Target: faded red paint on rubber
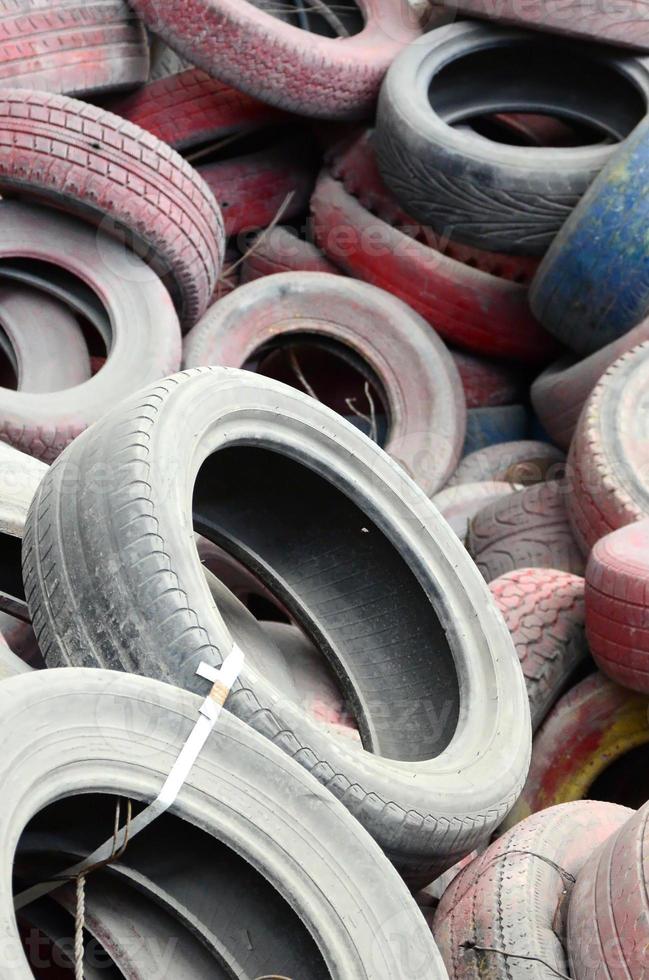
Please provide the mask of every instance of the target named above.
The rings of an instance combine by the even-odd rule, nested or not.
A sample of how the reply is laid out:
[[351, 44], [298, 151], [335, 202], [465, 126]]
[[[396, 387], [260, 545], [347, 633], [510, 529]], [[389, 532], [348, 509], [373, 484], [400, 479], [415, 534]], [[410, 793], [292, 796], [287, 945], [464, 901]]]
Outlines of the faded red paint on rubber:
[[567, 496], [568, 513], [575, 536], [584, 554], [588, 553], [596, 541], [611, 531], [649, 516], [649, 420], [646, 409], [646, 393], [649, 388], [649, 341], [622, 355], [601, 378], [588, 399], [581, 416], [570, 449], [567, 470], [572, 490]]
[[458, 368], [464, 389], [468, 408], [493, 407], [518, 403], [523, 393], [524, 384], [521, 380], [520, 373], [513, 366], [463, 352], [453, 351], [452, 355]]
[[649, 10], [644, 3], [636, 3], [631, 0], [622, 0], [614, 5], [584, 4], [577, 0], [536, 0], [523, 4], [513, 0], [503, 0], [496, 5], [488, 0], [444, 0], [445, 7], [470, 17], [486, 18], [522, 27], [535, 28], [563, 35], [607, 42], [620, 46], [649, 51]]
[[568, 488], [557, 480], [532, 485], [516, 493], [490, 504], [480, 511], [470, 523], [467, 539], [467, 548], [485, 578], [489, 582], [501, 575], [520, 568], [552, 568], [583, 576], [584, 561], [572, 534], [566, 511], [565, 500]]
[[539, 363], [550, 357], [557, 348], [555, 342], [532, 317], [527, 304], [527, 290], [525, 286], [494, 275], [458, 260], [419, 241], [371, 213], [337, 180], [325, 172], [319, 177], [311, 203], [316, 241], [331, 260], [356, 277], [377, 285], [403, 300], [420, 314], [447, 340], [477, 353]]
[[431, 500], [461, 540], [465, 540], [470, 520], [482, 509], [488, 504], [514, 492], [521, 487], [500, 481], [487, 481], [472, 483], [464, 483], [460, 485], [449, 485], [435, 495]]
[[556, 804], [584, 798], [597, 777], [613, 763], [632, 749], [649, 743], [648, 698], [617, 685], [600, 673], [595, 673], [576, 685], [557, 702], [534, 739], [531, 764], [526, 784], [516, 805], [504, 824], [504, 828], [512, 826], [530, 814]]
[[554, 479], [561, 479], [565, 474], [565, 457], [563, 453], [550, 444], [533, 440], [518, 440], [490, 445], [467, 454], [461, 461], [448, 485], [453, 485], [493, 480], [521, 484], [525, 486]]
[[186, 150], [203, 143], [260, 126], [284, 117], [280, 111], [210, 76], [200, 69], [189, 69], [150, 82], [133, 94], [111, 103], [110, 110], [137, 125], [178, 150]]
[[317, 246], [310, 242], [301, 239], [288, 228], [281, 226], [276, 226], [266, 234], [262, 234], [253, 239], [250, 253], [241, 265], [241, 282], [246, 283], [265, 276], [288, 271], [308, 271], [327, 272], [333, 274], [343, 274], [321, 251]]
[[273, 105], [309, 116], [329, 118], [363, 118], [374, 106], [382, 78], [397, 53], [421, 33], [416, 15], [408, 3], [391, 0], [357, 0], [366, 23], [362, 32], [348, 38], [331, 39], [304, 31], [284, 22], [244, 0], [132, 0], [132, 5], [152, 31], [165, 39], [171, 46], [198, 66], [236, 87]]
[[649, 803], [639, 810], [589, 858], [577, 878], [568, 912], [568, 939], [570, 974], [575, 980], [642, 980], [646, 977], [649, 956]]
[[236, 235], [242, 231], [267, 227], [276, 216], [289, 195], [290, 199], [281, 215], [286, 220], [296, 217], [307, 209], [315, 175], [304, 154], [296, 145], [282, 145], [230, 160], [221, 161], [197, 167], [198, 172], [212, 192], [222, 212], [226, 236]]
[[586, 572], [586, 629], [591, 652], [601, 670], [614, 680], [628, 688], [649, 694], [649, 521], [645, 520], [621, 528], [600, 539], [591, 550]]
[[88, 219], [110, 233], [125, 236], [163, 279], [173, 296], [182, 321], [187, 327], [202, 315], [213, 293], [222, 262], [224, 235], [221, 214], [212, 194], [191, 165], [161, 141], [116, 115], [66, 96], [15, 89], [0, 91], [0, 191], [4, 196], [17, 193], [46, 202]]
[[433, 932], [451, 980], [518, 980], [522, 977], [537, 980], [567, 975], [567, 952], [563, 940], [567, 912], [575, 878], [592, 855], [595, 848], [616, 833], [633, 815], [633, 810], [613, 804], [593, 801], [580, 801], [553, 807], [530, 817], [500, 837], [455, 878], [445, 892], [435, 914]]
[[135, 86], [146, 81], [149, 68], [149, 53], [145, 30], [141, 22], [125, 0], [4, 0], [0, 0], [0, 87], [27, 88], [76, 95], [98, 94]]
[[579, 576], [549, 568], [524, 568], [505, 574], [491, 582], [490, 588], [508, 627], [521, 663], [529, 696], [533, 731], [537, 728], [570, 681], [575, 671], [589, 655], [584, 632], [584, 580]]

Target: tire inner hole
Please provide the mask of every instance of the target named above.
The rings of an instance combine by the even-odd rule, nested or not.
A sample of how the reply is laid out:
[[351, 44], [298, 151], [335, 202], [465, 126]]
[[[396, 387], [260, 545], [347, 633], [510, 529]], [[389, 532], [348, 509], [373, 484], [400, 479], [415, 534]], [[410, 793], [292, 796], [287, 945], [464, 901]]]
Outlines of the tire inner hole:
[[586, 798], [593, 800], [612, 802], [635, 809], [642, 807], [649, 799], [649, 777], [645, 774], [649, 773], [649, 743], [634, 747], [613, 761], [600, 773], [589, 787]]

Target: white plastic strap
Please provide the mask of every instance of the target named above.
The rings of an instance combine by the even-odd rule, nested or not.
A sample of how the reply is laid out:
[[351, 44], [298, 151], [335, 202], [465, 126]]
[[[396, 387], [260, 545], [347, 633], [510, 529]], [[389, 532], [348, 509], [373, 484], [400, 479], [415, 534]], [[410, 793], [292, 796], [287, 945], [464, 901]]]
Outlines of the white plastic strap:
[[[199, 709], [199, 716], [156, 799], [119, 831], [116, 838], [112, 837], [82, 861], [67, 869], [59, 878], [73, 879], [96, 865], [107, 861], [129, 841], [171, 807], [176, 799], [217, 720], [230, 690], [242, 670], [244, 659], [243, 651], [236, 644], [219, 669], [202, 662], [195, 673], [213, 683], [212, 690]], [[14, 909], [18, 910], [60, 886], [62, 882], [57, 880], [37, 884], [19, 893], [14, 899]]]

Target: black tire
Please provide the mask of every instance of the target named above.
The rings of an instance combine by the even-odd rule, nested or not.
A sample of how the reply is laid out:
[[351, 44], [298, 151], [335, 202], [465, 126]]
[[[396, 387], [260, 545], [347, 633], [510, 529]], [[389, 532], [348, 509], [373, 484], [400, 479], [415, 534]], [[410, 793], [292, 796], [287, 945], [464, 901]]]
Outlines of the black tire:
[[[295, 762], [225, 711], [188, 775], [173, 806], [174, 815], [222, 842], [258, 871], [292, 907], [312, 935], [333, 980], [393, 980], [404, 975], [406, 950], [395, 936], [405, 936], [422, 957], [430, 980], [443, 980], [446, 974], [432, 937], [408, 891], [377, 846], [337, 801]], [[150, 680], [115, 672], [68, 670], [29, 673], [0, 683], [0, 714], [11, 738], [4, 740], [0, 777], [10, 794], [0, 812], [0, 838], [4, 843], [0, 889], [0, 933], [3, 945], [3, 980], [23, 980], [30, 977], [16, 926], [11, 875], [15, 847], [30, 817], [57, 800], [89, 793], [110, 794], [148, 803], [155, 799], [196, 720], [201, 700], [187, 692]], [[96, 826], [96, 844], [113, 835], [113, 819], [107, 828]]]
[[542, 254], [615, 148], [604, 143], [570, 148], [522, 148], [486, 140], [454, 126], [467, 118], [504, 111], [549, 112], [586, 124], [616, 140], [625, 138], [646, 113], [649, 97], [649, 70], [643, 61], [605, 47], [471, 22], [462, 22], [435, 29], [401, 53], [390, 67], [381, 91], [377, 122], [377, 154], [381, 174], [408, 214], [454, 239], [485, 249], [520, 254]]
[[354, 710], [367, 752], [349, 751], [286, 699], [249, 662], [227, 706], [308, 768], [342, 801], [403, 870], [428, 880], [486, 839], [515, 801], [527, 772], [530, 737], [529, 709], [522, 675], [509, 634], [485, 585], [454, 534], [422, 492], [385, 453], [335, 413], [293, 389], [248, 372], [222, 368], [198, 368], [174, 376], [130, 399], [76, 440], [47, 475], [32, 506], [23, 548], [25, 584], [35, 629], [48, 665], [106, 665], [149, 674], [194, 691], [208, 687], [194, 673], [199, 659], [219, 664], [233, 643], [207, 587], [191, 531], [190, 488], [195, 479], [192, 516], [197, 530], [234, 554], [268, 585], [331, 663]]

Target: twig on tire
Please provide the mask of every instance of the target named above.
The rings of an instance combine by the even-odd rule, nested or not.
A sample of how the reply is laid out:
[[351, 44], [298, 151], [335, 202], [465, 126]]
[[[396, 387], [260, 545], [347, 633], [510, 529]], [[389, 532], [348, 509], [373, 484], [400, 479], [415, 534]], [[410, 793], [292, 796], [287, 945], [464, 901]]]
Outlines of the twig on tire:
[[373, 442], [378, 442], [378, 430], [374, 402], [371, 395], [369, 383], [366, 381], [364, 385], [364, 392], [370, 407], [370, 414], [365, 414], [358, 409], [355, 404], [357, 398], [346, 398], [345, 402], [352, 413], [366, 422], [370, 426], [368, 436]]
[[251, 246], [233, 263], [227, 269], [223, 269], [219, 278], [220, 282], [225, 279], [243, 262], [256, 251], [256, 250], [278, 223], [289, 205], [296, 191], [290, 191], [285, 197], [272, 220]]
[[297, 377], [307, 393], [317, 401], [321, 401], [305, 377], [297, 358], [294, 348], [289, 351], [289, 360], [294, 371]]
[[534, 961], [540, 963], [557, 976], [565, 980], [572, 980], [568, 975], [558, 970], [549, 963], [540, 957], [532, 955], [519, 953], [510, 952], [494, 947], [482, 946], [471, 941], [467, 941], [459, 945], [464, 949], [480, 952], [491, 952], [501, 955], [506, 958], [517, 958], [529, 961]]

